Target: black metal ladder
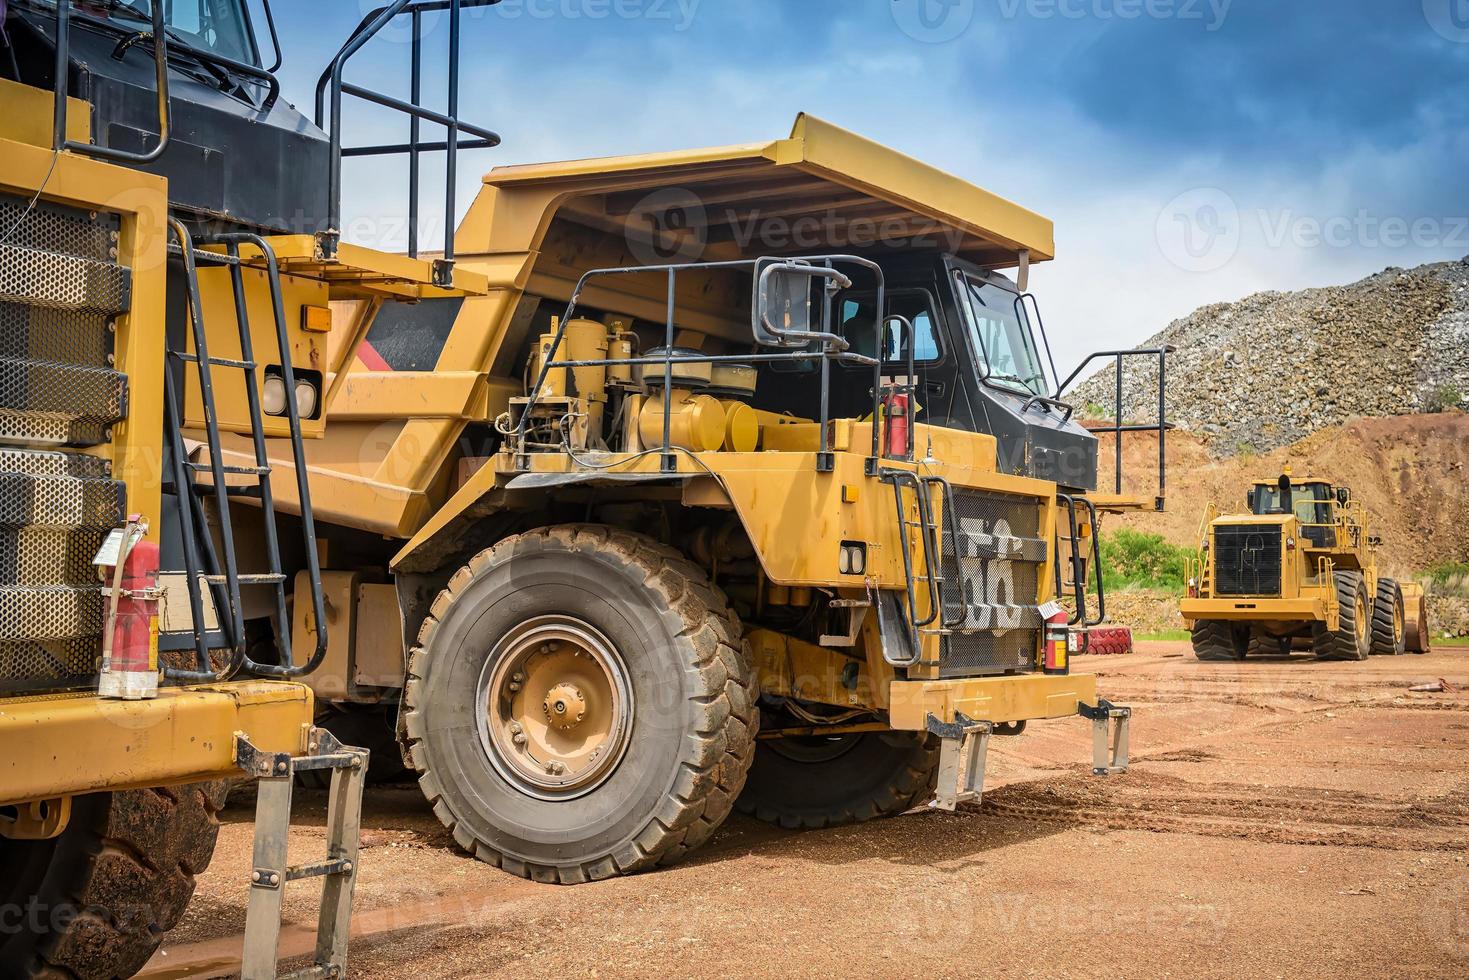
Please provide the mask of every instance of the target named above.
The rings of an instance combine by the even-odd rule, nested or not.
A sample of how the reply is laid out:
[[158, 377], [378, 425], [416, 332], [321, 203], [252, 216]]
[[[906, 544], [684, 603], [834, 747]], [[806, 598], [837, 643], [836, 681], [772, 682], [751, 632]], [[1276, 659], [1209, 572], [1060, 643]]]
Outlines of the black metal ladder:
[[[958, 615], [951, 615], [945, 596], [946, 579], [943, 572], [942, 545], [946, 537], [950, 555], [959, 556], [957, 533], [952, 522], [943, 517], [952, 511], [953, 490], [943, 477], [922, 475], [906, 469], [882, 469], [878, 477], [893, 488], [905, 576], [905, 596], [904, 625], [909, 636], [909, 657], [888, 658], [895, 666], [910, 666], [919, 659], [923, 635], [946, 635], [965, 621], [962, 602]], [[913, 551], [916, 537], [923, 551], [923, 569], [916, 571]], [[918, 520], [910, 519], [906, 491], [911, 494]], [[927, 605], [920, 605], [919, 583], [926, 587], [928, 598]], [[939, 489], [941, 498], [936, 507], [933, 490]]]
[[[1068, 625], [1089, 627], [1101, 624], [1106, 615], [1098, 513], [1093, 502], [1084, 497], [1058, 493], [1057, 499], [1061, 512], [1067, 517], [1067, 534], [1058, 520], [1055, 535], [1055, 559], [1053, 563], [1056, 595], [1058, 599], [1070, 590], [1075, 608], [1069, 615]], [[1089, 515], [1090, 549], [1079, 548], [1082, 538], [1077, 513], [1078, 506], [1084, 508]], [[1089, 577], [1095, 579], [1096, 615], [1090, 616], [1087, 598], [1090, 589]], [[1063, 573], [1063, 566], [1069, 566], [1069, 581]], [[1064, 544], [1067, 558], [1063, 561], [1061, 552]]]
[[[224, 252], [197, 252], [193, 237], [181, 221], [169, 219], [182, 262], [193, 351], [168, 349], [165, 376], [165, 420], [173, 458], [173, 473], [195, 639], [196, 668], [168, 667], [166, 675], [175, 680], [215, 682], [244, 668], [255, 675], [292, 678], [314, 670], [326, 653], [327, 629], [307, 471], [278, 263], [274, 250], [264, 238], [249, 234], [225, 234], [203, 239], [198, 243], [224, 247]], [[316, 650], [303, 664], [294, 662], [287, 588], [289, 581], [281, 560], [271, 479], [273, 470], [267, 453], [240, 245], [259, 249], [270, 294], [278, 359], [285, 391], [285, 414], [290, 434], [316, 637]], [[229, 267], [240, 349], [239, 359], [210, 356], [198, 281], [199, 258]], [[214, 368], [242, 371], [253, 450], [249, 465], [225, 464], [213, 385]], [[278, 663], [259, 663], [249, 655], [240, 586], [270, 586], [273, 591]], [[244, 496], [259, 501], [268, 569], [245, 575], [238, 570], [230, 499]], [[183, 436], [183, 417], [173, 366], [191, 362], [196, 368], [208, 455], [205, 461], [191, 460]], [[211, 659], [201, 584], [209, 586], [216, 610], [228, 611], [219, 617], [230, 654], [228, 662], [218, 668]], [[216, 550], [202, 502], [207, 491], [196, 484], [196, 476], [209, 474], [221, 546]], [[230, 484], [229, 477], [253, 477], [253, 485]]]

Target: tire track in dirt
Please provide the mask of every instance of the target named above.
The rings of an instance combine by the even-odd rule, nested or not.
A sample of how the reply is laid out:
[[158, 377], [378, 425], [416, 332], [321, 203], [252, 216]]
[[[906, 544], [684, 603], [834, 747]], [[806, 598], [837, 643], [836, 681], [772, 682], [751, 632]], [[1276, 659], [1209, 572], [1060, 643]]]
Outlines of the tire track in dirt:
[[[1202, 835], [1274, 843], [1359, 847], [1392, 850], [1469, 851], [1469, 789], [1432, 799], [1406, 799], [1366, 793], [1290, 787], [1265, 787], [1223, 783], [1202, 784], [1175, 777], [1135, 770], [1125, 775], [1110, 777], [1104, 782], [1077, 773], [1043, 782], [1012, 784], [986, 794], [980, 807], [982, 813], [1023, 820], [1084, 827]], [[1202, 761], [1189, 749], [1160, 756], [1157, 761]]]

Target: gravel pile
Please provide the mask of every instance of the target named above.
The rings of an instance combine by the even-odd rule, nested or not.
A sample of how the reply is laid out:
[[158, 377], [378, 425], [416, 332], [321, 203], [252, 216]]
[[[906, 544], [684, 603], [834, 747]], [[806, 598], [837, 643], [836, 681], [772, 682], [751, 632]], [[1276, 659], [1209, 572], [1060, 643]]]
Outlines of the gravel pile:
[[[1409, 270], [1390, 268], [1353, 284], [1291, 292], [1260, 292], [1236, 302], [1204, 306], [1138, 346], [1175, 345], [1177, 352], [1168, 356], [1168, 419], [1179, 427], [1210, 437], [1213, 451], [1226, 455], [1267, 450], [1290, 444], [1322, 428], [1360, 416], [1385, 416], [1429, 412], [1469, 405], [1469, 259], [1429, 265]], [[1130, 422], [1156, 421], [1156, 359], [1135, 357], [1124, 364], [1123, 416]], [[1064, 395], [1085, 416], [1111, 419], [1115, 397], [1115, 368], [1109, 367]]]

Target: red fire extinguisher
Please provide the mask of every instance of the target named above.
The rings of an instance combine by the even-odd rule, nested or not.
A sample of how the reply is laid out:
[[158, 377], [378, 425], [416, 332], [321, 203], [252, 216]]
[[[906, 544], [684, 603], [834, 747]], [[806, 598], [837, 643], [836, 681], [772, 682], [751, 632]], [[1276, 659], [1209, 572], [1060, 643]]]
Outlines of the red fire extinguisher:
[[909, 413], [910, 397], [906, 392], [890, 391], [884, 397], [885, 418], [887, 435], [886, 444], [888, 457], [905, 458], [910, 454], [911, 436]]
[[107, 617], [99, 692], [101, 697], [128, 700], [148, 699], [156, 696], [158, 680], [157, 638], [159, 551], [157, 543], [142, 539], [147, 533], [147, 522], [134, 516], [120, 533], [117, 556], [109, 563], [100, 555], [98, 562], [107, 583]]
[[1047, 618], [1044, 634], [1043, 674], [1069, 674], [1069, 659], [1068, 646], [1069, 636], [1068, 615], [1064, 609], [1059, 608]]

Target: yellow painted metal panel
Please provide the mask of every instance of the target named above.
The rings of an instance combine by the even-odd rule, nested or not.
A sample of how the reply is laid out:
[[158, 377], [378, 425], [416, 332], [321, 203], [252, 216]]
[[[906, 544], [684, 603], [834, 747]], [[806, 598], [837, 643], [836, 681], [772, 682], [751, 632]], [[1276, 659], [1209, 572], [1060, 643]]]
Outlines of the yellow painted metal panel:
[[1075, 714], [1079, 702], [1096, 703], [1096, 677], [1088, 674], [1053, 675], [989, 677], [925, 681], [893, 681], [889, 687], [889, 722], [895, 730], [925, 731], [927, 715], [932, 714], [941, 721], [952, 723], [956, 710], [973, 719], [1000, 723], [1025, 720], [1068, 717]]
[[[0, 114], [0, 139], [13, 140], [48, 150], [52, 147], [55, 98], [52, 92], [0, 77], [0, 105], [4, 105], [4, 112]], [[72, 142], [87, 143], [91, 141], [91, 105], [84, 100], [68, 97], [67, 138]]]
[[57, 695], [0, 699], [0, 805], [72, 794], [183, 783], [238, 775], [234, 762], [234, 733], [244, 731], [258, 748], [268, 752], [304, 753], [313, 713], [313, 695], [305, 685], [284, 682], [248, 681], [187, 689], [164, 688], [154, 701], [105, 701], [91, 694]]
[[1180, 613], [1185, 619], [1196, 620], [1276, 621], [1326, 621], [1326, 606], [1320, 599], [1220, 598], [1184, 598], [1180, 604]]

